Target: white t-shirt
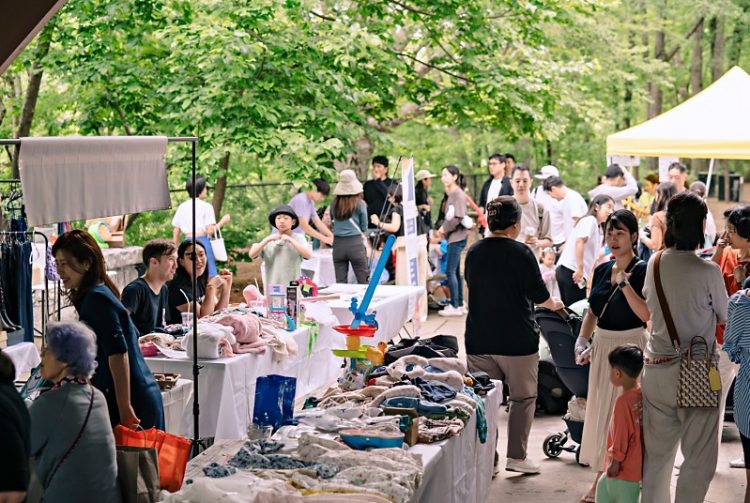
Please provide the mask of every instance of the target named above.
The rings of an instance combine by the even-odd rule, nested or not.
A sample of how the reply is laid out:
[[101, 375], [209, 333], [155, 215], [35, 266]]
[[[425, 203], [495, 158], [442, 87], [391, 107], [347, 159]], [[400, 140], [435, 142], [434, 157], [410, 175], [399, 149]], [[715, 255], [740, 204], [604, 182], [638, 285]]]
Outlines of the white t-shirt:
[[568, 238], [567, 243], [557, 263], [575, 272], [578, 268], [576, 256], [576, 241], [580, 238], [587, 238], [584, 245], [583, 268], [584, 278], [591, 279], [593, 275], [593, 270], [597, 260], [602, 244], [602, 234], [601, 227], [598, 223], [595, 216], [589, 215], [579, 220]]
[[558, 245], [567, 241], [575, 226], [575, 222], [586, 214], [588, 207], [582, 196], [577, 192], [568, 188], [566, 195], [561, 201], [556, 201], [558, 204], [553, 208], [549, 208], [552, 224], [553, 243]]
[[[187, 236], [192, 234], [192, 200], [188, 199], [179, 205], [172, 220], [172, 226], [179, 228], [181, 232]], [[212, 224], [216, 223], [215, 213], [212, 205], [200, 199], [196, 199], [196, 234], [205, 234], [206, 226]]]
[[624, 179], [626, 183], [624, 186], [611, 186], [606, 184], [602, 184], [587, 192], [592, 200], [599, 195], [606, 195], [612, 198], [615, 203], [614, 210], [623, 209], [624, 207], [622, 201], [627, 198], [635, 195], [638, 191], [637, 182], [627, 170], [624, 173]]
[[502, 187], [502, 178], [498, 179], [494, 177], [489, 187], [487, 197], [487, 204], [492, 201], [499, 196], [500, 191]]

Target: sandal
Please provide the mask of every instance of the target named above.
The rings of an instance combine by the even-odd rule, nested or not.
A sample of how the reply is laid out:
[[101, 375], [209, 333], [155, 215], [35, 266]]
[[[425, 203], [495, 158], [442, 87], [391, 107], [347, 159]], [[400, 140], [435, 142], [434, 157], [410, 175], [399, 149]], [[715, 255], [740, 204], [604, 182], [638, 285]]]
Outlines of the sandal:
[[580, 500], [580, 503], [595, 503], [595, 497], [587, 494], [588, 495], [584, 495]]

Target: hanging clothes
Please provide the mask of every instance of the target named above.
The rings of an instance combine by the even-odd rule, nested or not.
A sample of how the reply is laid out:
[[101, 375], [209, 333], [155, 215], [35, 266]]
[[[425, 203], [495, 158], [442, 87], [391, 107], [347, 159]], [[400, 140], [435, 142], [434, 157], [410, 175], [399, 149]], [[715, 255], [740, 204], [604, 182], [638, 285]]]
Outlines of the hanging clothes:
[[[5, 240], [0, 246], [0, 308], [11, 322], [22, 326], [24, 330], [24, 341], [33, 343], [34, 337], [33, 300], [31, 287], [32, 271], [32, 245], [24, 232], [12, 232], [5, 235]], [[12, 219], [11, 228], [25, 227], [25, 219]]]

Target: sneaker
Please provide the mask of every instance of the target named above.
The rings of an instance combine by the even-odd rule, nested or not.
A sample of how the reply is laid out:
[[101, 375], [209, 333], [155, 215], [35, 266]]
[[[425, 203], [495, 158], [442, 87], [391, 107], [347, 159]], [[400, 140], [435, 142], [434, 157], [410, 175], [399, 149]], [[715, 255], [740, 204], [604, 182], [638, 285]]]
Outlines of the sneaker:
[[737, 459], [730, 461], [729, 466], [732, 468], [745, 468], [745, 462], [744, 458], [737, 458]]
[[451, 305], [449, 305], [444, 308], [438, 312], [439, 315], [449, 317], [455, 317], [462, 316], [463, 312], [461, 308], [456, 308]]
[[536, 474], [540, 473], [540, 465], [529, 460], [528, 458], [523, 460], [519, 460], [511, 458], [507, 458], [506, 465], [506, 471], [517, 472], [527, 474]]

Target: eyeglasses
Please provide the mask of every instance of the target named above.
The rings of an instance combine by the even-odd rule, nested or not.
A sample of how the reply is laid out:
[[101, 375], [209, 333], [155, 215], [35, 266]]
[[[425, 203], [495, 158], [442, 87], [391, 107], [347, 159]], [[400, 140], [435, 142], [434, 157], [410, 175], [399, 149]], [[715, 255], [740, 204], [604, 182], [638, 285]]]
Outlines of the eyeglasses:
[[187, 252], [189, 253], [185, 253], [185, 257], [191, 260], [200, 259], [206, 259], [206, 254], [203, 252], [197, 252], [199, 253], [193, 252]]

